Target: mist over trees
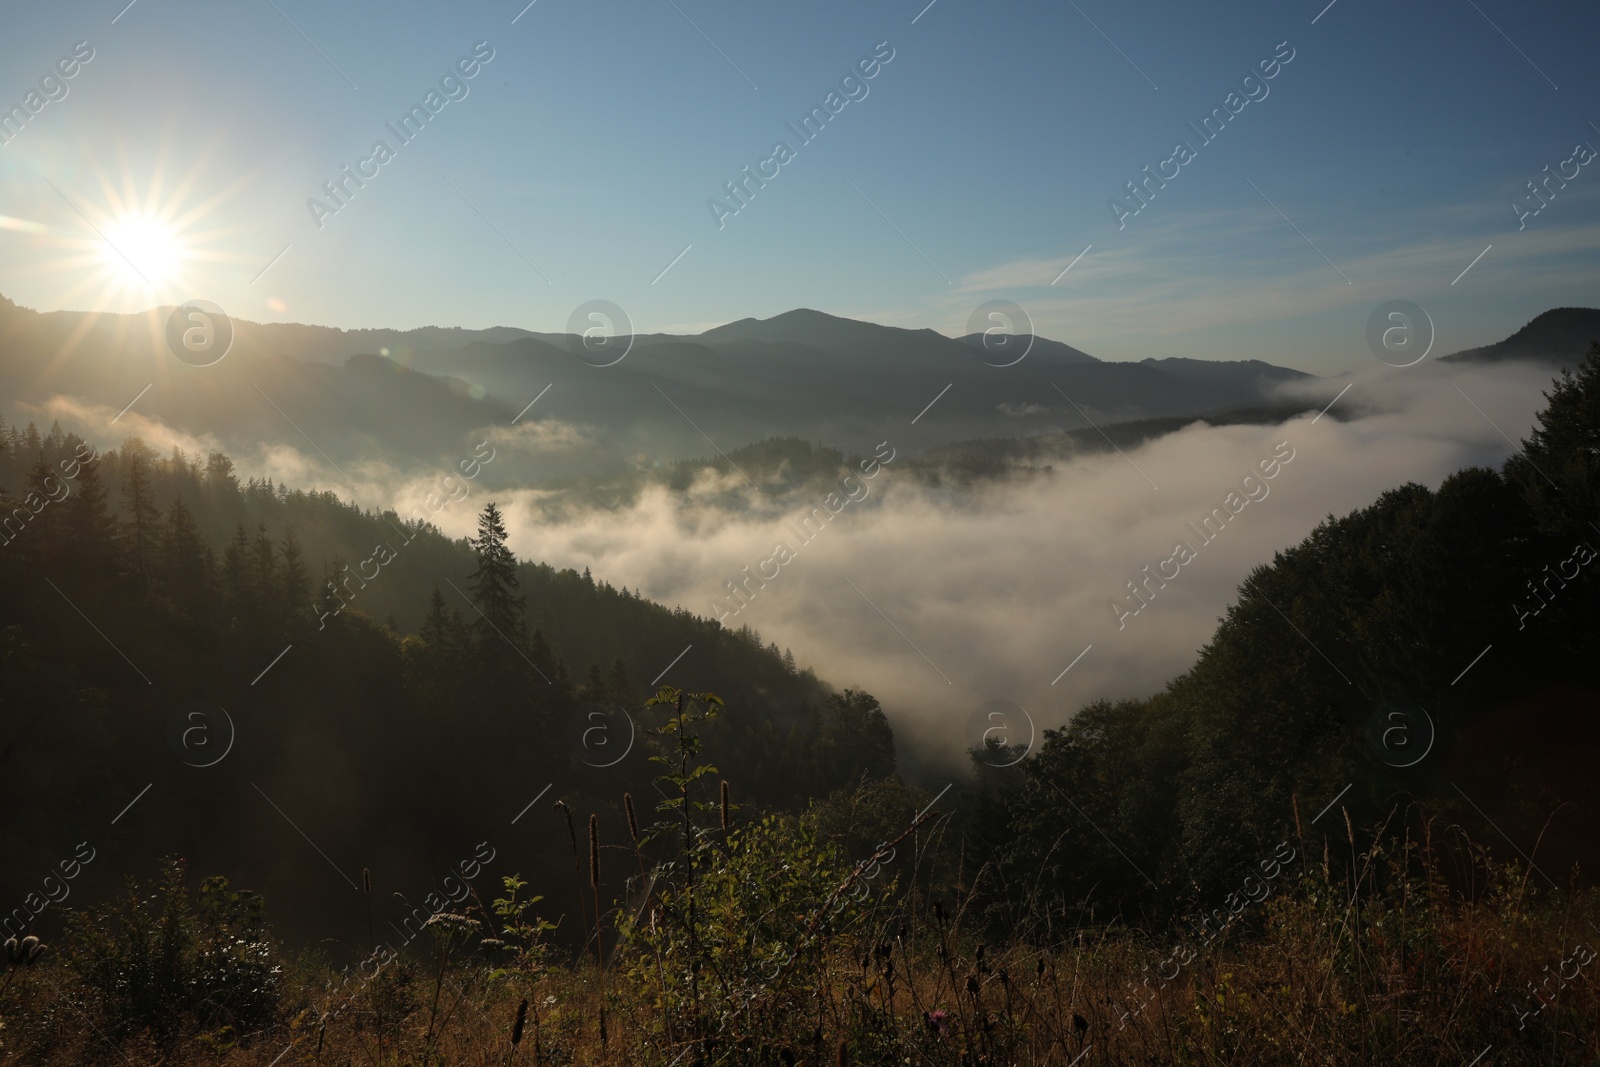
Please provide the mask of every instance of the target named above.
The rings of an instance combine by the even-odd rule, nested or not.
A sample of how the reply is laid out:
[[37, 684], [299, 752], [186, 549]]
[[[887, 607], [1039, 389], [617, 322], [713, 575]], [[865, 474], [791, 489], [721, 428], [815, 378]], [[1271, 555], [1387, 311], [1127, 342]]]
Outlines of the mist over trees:
[[[486, 1009], [516, 1007], [518, 1041], [534, 995], [588, 1009], [533, 1018], [536, 1036], [609, 1056], [608, 1012], [641, 1041], [691, 1042], [709, 1061], [790, 1062], [823, 1042], [806, 1013], [826, 1010], [848, 1049], [927, 1050], [931, 1062], [1014, 1062], [1032, 1047], [1066, 1064], [1088, 1047], [1160, 1039], [1146, 1008], [1165, 996], [1184, 1036], [1222, 1056], [1241, 1034], [1266, 1049], [1285, 1010], [1352, 1050], [1497, 1042], [1512, 1062], [1552, 1062], [1524, 1033], [1539, 1014], [1568, 1027], [1591, 1000], [1550, 987], [1504, 1009], [1502, 992], [1548, 957], [1583, 967], [1593, 951], [1567, 945], [1567, 924], [1593, 912], [1596, 719], [1595, 502], [1600, 493], [1600, 344], [1556, 383], [1531, 438], [1499, 469], [1465, 468], [1434, 489], [1408, 483], [1319, 528], [1250, 573], [1193, 667], [1144, 700], [1094, 701], [1031, 749], [974, 749], [971, 775], [937, 796], [899, 779], [893, 734], [878, 700], [859, 690], [834, 691], [747, 625], [734, 631], [575, 572], [515, 559], [499, 507], [485, 504], [470, 539], [236, 475], [227, 456], [155, 456], [135, 438], [102, 455], [62, 428], [0, 428], [0, 804], [41, 814], [0, 828], [9, 855], [50, 859], [3, 872], [14, 935], [43, 930], [64, 955], [55, 971], [119, 1040], [252, 1048], [245, 1026], [294, 1032], [290, 1011], [362, 1036], [439, 1048], [438, 994], [451, 967]], [[344, 1009], [273, 961], [322, 936], [303, 968], [382, 949], [379, 970], [351, 993], [371, 1021], [338, 1023]], [[1389, 1032], [1391, 1004], [1416, 996], [1475, 1006], [1451, 1027]], [[230, 749], [212, 763], [179, 717], [196, 702], [228, 708]], [[371, 612], [402, 594], [416, 599], [414, 628]], [[435, 1010], [406, 992], [433, 953]], [[38, 965], [38, 943], [15, 940], [9, 977]], [[1231, 984], [1244, 966], [1274, 991], [1258, 1003]], [[21, 1017], [30, 1049], [47, 1045], [48, 1013]], [[717, 688], [653, 690], [660, 670]], [[1500, 946], [1492, 964], [1460, 964], [1467, 944]], [[766, 449], [828, 460], [801, 442], [768, 442]], [[105, 872], [143, 874], [119, 898]], [[1352, 1006], [1330, 1014], [1319, 999], [1332, 988]], [[452, 1042], [492, 1032], [462, 1024]], [[1234, 997], [1225, 1031], [1211, 1019]], [[588, 816], [588, 867], [577, 826]]]
[[[355, 868], [371, 867], [388, 888], [414, 895], [493, 824], [525, 873], [560, 869], [565, 837], [553, 835], [548, 806], [556, 797], [617, 811], [624, 790], [648, 788], [642, 707], [653, 680], [681, 657], [671, 676], [710, 679], [740, 708], [710, 729], [707, 738], [749, 774], [740, 801], [781, 809], [895, 768], [892, 735], [877, 702], [864, 692], [837, 693], [748, 626], [733, 631], [580, 573], [517, 560], [507, 547], [504, 520], [492, 502], [481, 510], [477, 537], [452, 542], [435, 528], [260, 480], [239, 480], [227, 455], [156, 455], [136, 437], [102, 454], [56, 424], [42, 434], [32, 425], [0, 429], [0, 804], [37, 815], [4, 823], [0, 836], [10, 855], [48, 857], [98, 827], [103, 869], [169, 853], [247, 879], [272, 897], [279, 922], [304, 934], [348, 928], [348, 906], [330, 905]], [[192, 701], [226, 710], [231, 750], [213, 767], [187, 748], [206, 739], [182, 719]], [[26, 864], [0, 873], [0, 889], [19, 900], [36, 876]], [[510, 832], [510, 820], [540, 792], [535, 834]], [[105, 825], [148, 784], [149, 792], [109, 836]]]
[[1598, 344], [1580, 369], [1557, 380], [1533, 435], [1500, 469], [1467, 468], [1446, 479], [1436, 491], [1413, 483], [1395, 488], [1364, 509], [1323, 522], [1309, 537], [1252, 572], [1193, 667], [1148, 699], [1092, 702], [1013, 770], [996, 770], [980, 753], [976, 824], [994, 868], [994, 906], [1002, 916], [1046, 906], [1067, 921], [1170, 913], [1184, 903], [1219, 898], [1235, 878], [1338, 795], [1358, 823], [1401, 810], [1413, 822], [1446, 811], [1486, 837], [1538, 845], [1541, 867], [1559, 881], [1578, 862], [1588, 872], [1600, 858], [1586, 829], [1600, 796], [1575, 754], [1600, 751], [1600, 703], [1592, 687], [1600, 630], [1595, 605], [1600, 487], [1600, 349]]

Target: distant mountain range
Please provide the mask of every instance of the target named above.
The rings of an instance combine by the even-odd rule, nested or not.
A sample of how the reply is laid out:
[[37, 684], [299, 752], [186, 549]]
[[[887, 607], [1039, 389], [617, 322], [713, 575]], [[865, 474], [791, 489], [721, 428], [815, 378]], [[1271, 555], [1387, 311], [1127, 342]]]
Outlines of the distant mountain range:
[[[981, 335], [953, 338], [798, 309], [765, 320], [743, 319], [693, 335], [639, 334], [624, 360], [607, 367], [583, 360], [577, 337], [507, 328], [344, 331], [328, 327], [234, 321], [236, 340], [227, 358], [212, 367], [188, 367], [165, 348], [167, 308], [136, 315], [35, 313], [0, 299], [0, 393], [20, 412], [60, 395], [114, 414], [138, 396], [134, 411], [195, 436], [210, 435], [239, 455], [262, 443], [284, 444], [341, 463], [378, 458], [402, 469], [421, 463], [453, 463], [494, 426], [511, 461], [494, 467], [496, 476], [523, 482], [589, 476], [727, 451], [772, 436], [796, 436], [867, 454], [882, 439], [912, 453], [979, 439], [1020, 438], [1122, 423], [1284, 409], [1276, 387], [1315, 376], [1259, 361], [1212, 362], [1178, 357], [1109, 363], [1046, 337], [1011, 338], [1027, 355], [1015, 364], [985, 352]], [[1458, 354], [1448, 359], [1576, 358], [1600, 332], [1600, 310], [1560, 309], [1546, 313], [1500, 345]]]

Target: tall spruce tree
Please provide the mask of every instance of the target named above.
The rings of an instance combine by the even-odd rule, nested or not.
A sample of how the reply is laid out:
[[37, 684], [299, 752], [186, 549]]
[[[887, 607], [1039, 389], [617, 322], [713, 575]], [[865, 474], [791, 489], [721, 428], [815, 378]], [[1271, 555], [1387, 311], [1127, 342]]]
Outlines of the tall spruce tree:
[[81, 463], [78, 470], [75, 489], [63, 504], [63, 514], [66, 538], [66, 548], [71, 565], [80, 577], [102, 589], [116, 577], [115, 547], [114, 543], [116, 523], [107, 506], [108, 494], [100, 473], [101, 459]]
[[304, 560], [304, 553], [293, 527], [288, 525], [284, 531], [280, 549], [282, 559], [279, 574], [282, 601], [286, 617], [292, 627], [308, 618], [309, 575]]
[[432, 654], [438, 658], [452, 658], [461, 651], [460, 640], [464, 624], [458, 611], [448, 607], [439, 588], [435, 586], [430, 597], [428, 610], [420, 629], [419, 635]]
[[229, 611], [237, 618], [244, 619], [249, 613], [253, 602], [250, 561], [250, 542], [244, 526], [240, 522], [224, 549], [222, 569], [223, 591], [226, 597]]
[[282, 618], [282, 607], [278, 592], [276, 546], [269, 534], [265, 522], [258, 522], [256, 535], [250, 545], [249, 568], [252, 608], [261, 624], [274, 628], [280, 625]]
[[1577, 371], [1565, 370], [1546, 396], [1548, 403], [1537, 416], [1538, 425], [1518, 453], [1513, 454], [1505, 464], [1506, 478], [1520, 487], [1543, 533], [1559, 538], [1592, 537], [1595, 527], [1589, 524], [1600, 511], [1600, 342], [1595, 342]]
[[136, 590], [141, 594], [148, 590], [157, 564], [156, 551], [161, 519], [150, 477], [148, 450], [138, 438], [129, 438], [122, 450], [122, 478], [121, 495], [126, 516], [122, 524], [122, 540], [127, 571]]
[[471, 577], [474, 603], [480, 614], [473, 626], [480, 655], [509, 641], [520, 651], [527, 645], [525, 625], [525, 601], [520, 593], [516, 570], [516, 560], [506, 543], [507, 533], [502, 516], [494, 502], [489, 502], [479, 517], [477, 537], [468, 539], [477, 557], [477, 568]]
[[64, 533], [66, 524], [63, 510], [64, 502], [69, 499], [73, 487], [56, 473], [40, 451], [27, 476], [24, 497], [24, 510], [29, 516], [25, 529], [19, 537], [20, 556], [27, 561], [54, 571], [65, 555]]
[[203, 542], [190, 512], [181, 499], [174, 498], [170, 503], [163, 521], [160, 549], [160, 584], [163, 594], [194, 623], [202, 622], [207, 602], [211, 571], [208, 548]]

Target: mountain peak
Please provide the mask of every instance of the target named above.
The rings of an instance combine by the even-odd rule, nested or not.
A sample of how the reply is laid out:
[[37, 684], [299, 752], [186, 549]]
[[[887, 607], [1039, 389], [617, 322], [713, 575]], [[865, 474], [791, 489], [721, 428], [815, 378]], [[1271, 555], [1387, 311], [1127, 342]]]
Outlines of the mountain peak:
[[1448, 362], [1496, 362], [1510, 360], [1529, 360], [1575, 366], [1583, 360], [1591, 344], [1600, 340], [1600, 308], [1567, 307], [1548, 310], [1538, 315], [1509, 337], [1493, 344], [1460, 351], [1440, 358]]
[[870, 339], [880, 339], [886, 336], [929, 333], [934, 331], [910, 331], [830, 314], [808, 308], [797, 308], [765, 319], [745, 318], [706, 331], [699, 335], [700, 340], [709, 343], [725, 343], [745, 341], [759, 341], [773, 343], [798, 343], [829, 351], [856, 346]]

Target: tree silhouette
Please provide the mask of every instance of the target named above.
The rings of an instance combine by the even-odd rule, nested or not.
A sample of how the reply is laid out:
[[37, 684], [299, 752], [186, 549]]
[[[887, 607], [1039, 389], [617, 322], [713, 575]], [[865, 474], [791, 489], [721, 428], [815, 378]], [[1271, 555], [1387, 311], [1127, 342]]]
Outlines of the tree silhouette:
[[160, 518], [148, 469], [149, 451], [138, 438], [129, 438], [122, 450], [122, 503], [127, 516], [123, 523], [123, 540], [127, 569], [136, 592], [142, 595], [148, 591], [154, 569]]
[[1600, 511], [1600, 409], [1600, 342], [1596, 342], [1575, 374], [1566, 369], [1547, 395], [1548, 405], [1537, 416], [1538, 425], [1520, 451], [1506, 462], [1506, 476], [1521, 488], [1543, 533], [1551, 536], [1595, 538], [1596, 530], [1588, 524]]
[[284, 531], [280, 549], [282, 562], [279, 578], [286, 618], [290, 620], [303, 620], [306, 616], [309, 577], [304, 561], [304, 553], [293, 527], [288, 525]]
[[477, 537], [468, 540], [477, 557], [477, 568], [471, 576], [473, 599], [480, 616], [473, 625], [480, 656], [491, 657], [507, 641], [520, 652], [526, 646], [525, 601], [520, 592], [516, 571], [516, 560], [506, 543], [508, 537], [502, 516], [495, 503], [490, 501], [479, 516]]

